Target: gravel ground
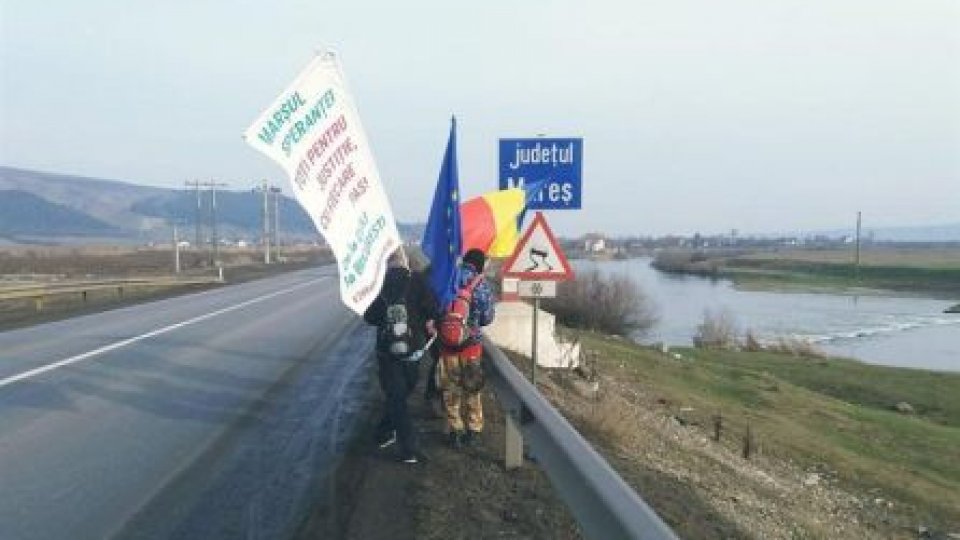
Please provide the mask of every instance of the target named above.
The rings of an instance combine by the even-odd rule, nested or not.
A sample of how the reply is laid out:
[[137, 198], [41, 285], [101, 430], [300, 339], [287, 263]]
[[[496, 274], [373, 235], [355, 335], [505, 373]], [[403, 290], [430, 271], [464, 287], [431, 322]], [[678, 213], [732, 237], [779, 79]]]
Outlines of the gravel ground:
[[302, 538], [343, 538], [361, 540], [448, 539], [542, 539], [571, 540], [581, 538], [576, 523], [553, 491], [546, 476], [530, 464], [511, 472], [503, 468], [503, 415], [492, 393], [485, 391], [484, 403], [486, 419], [484, 436], [477, 446], [457, 451], [446, 446], [443, 431], [443, 421], [432, 407], [424, 401], [419, 387], [410, 400], [424, 458], [416, 465], [399, 464], [391, 450], [378, 450], [373, 443], [375, 417], [379, 413], [380, 399], [378, 395], [370, 401], [368, 420], [339, 470], [337, 483], [338, 507], [323, 509], [325, 517], [303, 532]]

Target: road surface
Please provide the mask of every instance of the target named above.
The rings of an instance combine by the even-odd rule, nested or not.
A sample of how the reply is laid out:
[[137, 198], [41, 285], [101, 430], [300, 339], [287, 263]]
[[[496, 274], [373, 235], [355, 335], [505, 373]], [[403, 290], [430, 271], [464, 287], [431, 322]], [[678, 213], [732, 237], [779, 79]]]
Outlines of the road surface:
[[248, 283], [23, 329], [0, 333], [0, 539], [195, 538], [277, 538], [290, 535], [323, 488], [323, 468], [337, 450], [352, 410], [352, 397], [368, 391], [370, 334], [341, 304], [333, 267], [296, 272]]

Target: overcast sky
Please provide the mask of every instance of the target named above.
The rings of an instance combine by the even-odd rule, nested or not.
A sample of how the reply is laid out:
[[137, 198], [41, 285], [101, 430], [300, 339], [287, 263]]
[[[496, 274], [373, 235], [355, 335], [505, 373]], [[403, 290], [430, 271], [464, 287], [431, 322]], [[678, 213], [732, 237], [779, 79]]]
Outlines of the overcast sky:
[[867, 225], [909, 225], [960, 222], [960, 3], [955, 0], [713, 0], [477, 2], [474, 8], [453, 8], [458, 2], [264, 1], [0, 0], [2, 24], [0, 62], [0, 164], [175, 187], [194, 178], [215, 178], [243, 190], [265, 176], [286, 184], [279, 167], [241, 141], [240, 134], [321, 47], [338, 49], [398, 220], [425, 221], [452, 115], [459, 117], [461, 190], [469, 196], [497, 187], [497, 138], [541, 134], [584, 137], [583, 210], [549, 213], [553, 227], [565, 235], [595, 230], [618, 234], [710, 233], [739, 229], [742, 233], [827, 228], [852, 224], [859, 208]]

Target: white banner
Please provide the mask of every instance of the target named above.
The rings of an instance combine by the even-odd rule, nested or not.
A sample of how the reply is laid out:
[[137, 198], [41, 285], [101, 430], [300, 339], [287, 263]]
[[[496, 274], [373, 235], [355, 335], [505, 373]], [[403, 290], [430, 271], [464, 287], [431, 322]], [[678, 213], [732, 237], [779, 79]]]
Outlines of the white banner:
[[331, 248], [338, 262], [341, 298], [348, 307], [361, 314], [378, 295], [383, 282], [387, 259], [402, 244], [389, 202], [383, 190], [376, 164], [337, 58], [333, 53], [327, 52], [317, 56], [243, 134], [247, 142], [280, 164], [288, 172], [295, 195]]

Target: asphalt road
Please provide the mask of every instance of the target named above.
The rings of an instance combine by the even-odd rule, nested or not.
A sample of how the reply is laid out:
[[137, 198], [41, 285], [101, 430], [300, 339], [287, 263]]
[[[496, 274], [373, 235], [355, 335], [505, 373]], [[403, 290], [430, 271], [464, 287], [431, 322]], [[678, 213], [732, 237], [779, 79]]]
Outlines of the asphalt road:
[[290, 536], [323, 488], [324, 466], [338, 450], [354, 409], [353, 398], [369, 390], [370, 334], [340, 302], [333, 267], [302, 271], [238, 285], [7, 332], [0, 333], [0, 539], [197, 538], [280, 538]]

